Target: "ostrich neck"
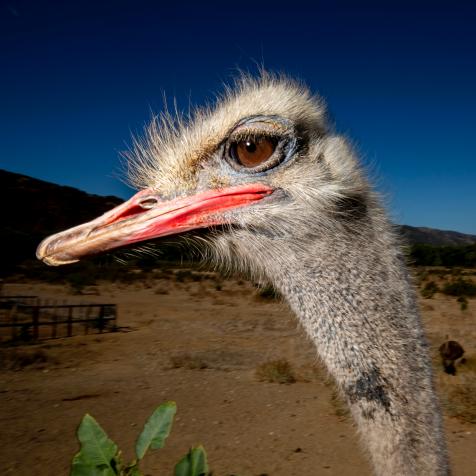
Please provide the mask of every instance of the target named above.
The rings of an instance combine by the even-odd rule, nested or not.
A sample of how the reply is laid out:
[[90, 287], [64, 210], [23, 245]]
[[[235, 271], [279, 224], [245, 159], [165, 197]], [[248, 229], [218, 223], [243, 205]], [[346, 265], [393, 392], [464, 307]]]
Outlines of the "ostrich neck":
[[439, 407], [434, 391], [427, 343], [423, 334], [412, 287], [403, 260], [390, 232], [385, 240], [381, 240], [382, 245], [365, 239], [347, 240], [345, 246], [336, 244], [343, 242], [314, 243], [280, 246], [279, 253], [273, 253], [273, 246], [268, 246], [263, 253], [271, 254], [266, 261], [273, 264], [266, 270], [297, 316], [316, 347], [319, 355], [334, 378], [347, 401], [369, 451], [377, 475], [447, 475], [449, 472]]

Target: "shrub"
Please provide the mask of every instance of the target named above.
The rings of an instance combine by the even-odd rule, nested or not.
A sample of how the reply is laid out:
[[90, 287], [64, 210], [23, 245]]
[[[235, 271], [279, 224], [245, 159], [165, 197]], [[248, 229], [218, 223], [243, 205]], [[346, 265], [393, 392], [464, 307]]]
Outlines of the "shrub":
[[[166, 402], [156, 409], [146, 423], [136, 442], [135, 451], [136, 458], [130, 463], [124, 464], [118, 447], [108, 436], [92, 416], [86, 414], [83, 418], [76, 434], [81, 444], [81, 450], [73, 457], [71, 472], [71, 476], [99, 475], [104, 476], [142, 476], [139, 466], [148, 449], [159, 449], [164, 447], [165, 441], [170, 433], [176, 409], [175, 402]], [[177, 463], [175, 467], [174, 476], [206, 476], [210, 475], [207, 462], [206, 454], [202, 446], [198, 446], [190, 450], [188, 454]]]
[[67, 276], [67, 280], [73, 294], [81, 295], [85, 287], [96, 284], [95, 280], [89, 273], [83, 272], [76, 272]]
[[271, 300], [275, 300], [280, 298], [280, 295], [278, 291], [271, 285], [267, 285], [264, 287], [259, 289], [258, 294], [259, 297], [264, 299]]
[[432, 298], [435, 293], [440, 291], [437, 285], [434, 281], [429, 281], [423, 288], [421, 291], [421, 295], [425, 298], [428, 299]]
[[423, 269], [424, 270], [420, 270], [416, 273], [415, 280], [418, 284], [419, 285], [423, 284], [423, 282], [427, 280], [429, 276], [429, 272], [427, 270]]
[[333, 388], [331, 395], [331, 403], [334, 408], [335, 415], [341, 418], [348, 418], [350, 415], [350, 411], [348, 406], [340, 394], [337, 388]]
[[175, 273], [175, 278], [177, 282], [182, 283], [186, 281], [188, 279], [192, 279], [192, 272], [189, 270], [180, 270]]
[[166, 288], [162, 286], [158, 286], [155, 290], [154, 293], [158, 295], [165, 295], [169, 294], [169, 290]]
[[170, 360], [173, 368], [199, 369], [205, 369], [209, 367], [206, 361], [198, 355], [193, 355], [189, 353], [185, 352], [171, 356]]
[[265, 362], [259, 365], [256, 370], [256, 375], [259, 380], [274, 383], [286, 384], [295, 383], [296, 379], [291, 365], [285, 358], [276, 360]]
[[43, 349], [38, 349], [31, 351], [22, 351], [14, 349], [12, 350], [4, 350], [0, 352], [0, 368], [10, 370], [21, 370], [27, 367], [45, 364], [50, 360], [48, 355]]
[[445, 284], [442, 290], [443, 293], [448, 295], [460, 297], [467, 297], [476, 296], [476, 285], [471, 281], [463, 278], [459, 278], [451, 282]]
[[463, 311], [467, 309], [468, 307], [468, 301], [465, 296], [462, 296], [458, 297], [457, 301], [460, 305], [460, 309]]
[[420, 266], [447, 266], [452, 267], [456, 266], [465, 267], [472, 267], [476, 266], [476, 244], [456, 246], [437, 246], [426, 244], [413, 244], [408, 251], [409, 257], [412, 264]]

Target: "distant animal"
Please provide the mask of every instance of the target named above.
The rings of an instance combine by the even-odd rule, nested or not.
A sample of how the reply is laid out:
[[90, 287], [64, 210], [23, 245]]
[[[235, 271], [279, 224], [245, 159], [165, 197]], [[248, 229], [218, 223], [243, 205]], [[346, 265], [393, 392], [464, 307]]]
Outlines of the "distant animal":
[[446, 340], [439, 348], [439, 352], [442, 359], [442, 362], [445, 372], [451, 375], [456, 375], [455, 361], [463, 356], [465, 351], [461, 345], [456, 341], [450, 340]]
[[[47, 264], [58, 265], [74, 262], [83, 257], [157, 238], [204, 228], [209, 234], [195, 238], [195, 245], [203, 249], [207, 259], [224, 266], [247, 272], [257, 281], [271, 282], [293, 309], [346, 400], [370, 455], [376, 474], [384, 476], [449, 475], [449, 467], [439, 405], [434, 390], [428, 347], [420, 322], [413, 285], [409, 277], [400, 242], [348, 141], [333, 131], [328, 122], [323, 101], [297, 82], [263, 73], [259, 78], [242, 77], [218, 102], [217, 106], [196, 111], [191, 117], [174, 119], [167, 116], [154, 119], [141, 139], [136, 139], [129, 155], [132, 181], [141, 190], [128, 201], [93, 221], [49, 237], [40, 244], [36, 255]], [[186, 244], [193, 242], [188, 232]]]

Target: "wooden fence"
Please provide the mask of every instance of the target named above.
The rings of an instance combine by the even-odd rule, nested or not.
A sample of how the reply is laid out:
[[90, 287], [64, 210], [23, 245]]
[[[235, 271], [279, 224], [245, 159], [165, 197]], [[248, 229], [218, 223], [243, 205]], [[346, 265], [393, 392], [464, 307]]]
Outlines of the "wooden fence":
[[4, 342], [27, 341], [59, 338], [82, 334], [110, 332], [116, 330], [117, 309], [115, 304], [73, 304], [61, 303], [51, 300], [40, 300], [35, 296], [0, 296], [0, 341]]

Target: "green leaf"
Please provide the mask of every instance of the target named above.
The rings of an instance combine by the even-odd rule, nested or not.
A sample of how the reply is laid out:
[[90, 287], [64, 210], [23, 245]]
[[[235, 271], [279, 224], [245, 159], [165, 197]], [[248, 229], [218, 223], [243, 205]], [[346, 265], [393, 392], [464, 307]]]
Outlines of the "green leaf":
[[75, 455], [73, 460], [72, 465], [70, 476], [109, 476], [117, 474], [113, 472], [112, 473], [110, 468], [106, 467], [101, 468], [96, 466], [89, 462], [79, 453]]
[[175, 467], [174, 476], [207, 476], [209, 471], [207, 461], [206, 452], [202, 446], [195, 447], [197, 448], [192, 448], [189, 452]]
[[128, 474], [128, 476], [143, 476], [143, 472], [142, 474], [137, 466], [135, 468], [134, 466]]
[[163, 447], [166, 439], [169, 435], [172, 425], [174, 416], [176, 412], [176, 403], [171, 401], [163, 404], [158, 407], [149, 418], [145, 425], [143, 430], [136, 443], [136, 455], [139, 460], [142, 459], [149, 447], [153, 449], [159, 449]]
[[135, 460], [134, 462], [126, 467], [121, 475], [124, 474], [124, 476], [143, 476], [143, 472], [142, 474], [139, 469], [138, 464]]
[[108, 437], [104, 431], [92, 416], [86, 414], [83, 418], [76, 433], [81, 444], [80, 450], [73, 459], [71, 471], [71, 476], [116, 476], [119, 461], [116, 457], [119, 448]]

